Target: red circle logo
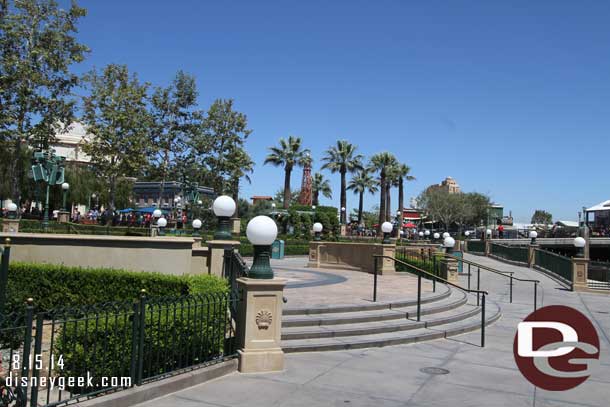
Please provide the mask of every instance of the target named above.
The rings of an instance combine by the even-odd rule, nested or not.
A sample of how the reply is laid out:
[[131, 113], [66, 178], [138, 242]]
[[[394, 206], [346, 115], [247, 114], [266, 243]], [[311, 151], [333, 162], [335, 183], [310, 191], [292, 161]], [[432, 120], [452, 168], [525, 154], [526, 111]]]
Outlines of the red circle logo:
[[600, 351], [599, 338], [594, 326], [588, 318], [580, 312], [570, 307], [558, 305], [552, 305], [540, 309], [530, 314], [523, 322], [519, 323], [517, 332], [515, 336], [513, 348], [516, 363], [519, 369], [526, 379], [539, 388], [551, 391], [562, 391], [571, 389], [585, 382], [599, 363]]

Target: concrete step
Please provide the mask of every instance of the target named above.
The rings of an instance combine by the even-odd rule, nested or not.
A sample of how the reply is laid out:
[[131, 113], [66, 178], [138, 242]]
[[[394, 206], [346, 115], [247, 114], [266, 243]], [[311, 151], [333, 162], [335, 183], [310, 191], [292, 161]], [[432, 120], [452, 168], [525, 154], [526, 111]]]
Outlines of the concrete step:
[[[382, 301], [360, 304], [331, 304], [322, 306], [306, 308], [301, 307], [297, 308], [292, 308], [288, 307], [283, 309], [283, 315], [308, 315], [334, 313], [357, 312], [379, 310], [406, 307], [416, 305], [417, 299], [408, 299], [410, 300], [386, 301]], [[440, 284], [436, 284], [436, 292], [422, 294], [422, 304], [430, 303], [444, 299], [450, 295], [451, 291], [447, 286]], [[290, 303], [289, 297], [287, 302]]]
[[[475, 312], [465, 318], [450, 322], [447, 318], [444, 322], [442, 317], [437, 318], [437, 324], [429, 324], [425, 327], [413, 327], [415, 329], [388, 332], [384, 332], [361, 335], [341, 336], [303, 339], [283, 340], [282, 347], [285, 353], [342, 350], [386, 346], [419, 342], [429, 340], [444, 338], [478, 330], [481, 325], [480, 312]], [[498, 305], [488, 300], [486, 315], [486, 325], [493, 323], [501, 316], [501, 311]], [[464, 306], [465, 313], [471, 311], [472, 306]]]
[[[416, 317], [417, 309], [415, 304], [410, 306], [387, 309], [362, 311], [358, 312], [339, 312], [323, 314], [301, 315], [290, 315], [282, 317], [282, 328], [351, 324], [381, 321], [402, 320]], [[467, 301], [467, 297], [465, 293], [459, 290], [451, 290], [446, 298], [422, 305], [421, 310], [421, 315], [429, 315], [448, 311], [464, 305]]]
[[393, 321], [384, 321], [382, 320], [370, 322], [335, 325], [327, 325], [307, 327], [296, 327], [282, 328], [282, 340], [313, 339], [376, 334], [381, 333], [404, 331], [436, 326], [458, 321], [466, 319], [480, 314], [480, 308], [472, 305], [464, 305], [457, 308], [435, 314], [426, 318], [423, 315], [419, 323], [416, 319], [416, 314], [409, 319], [405, 318]]

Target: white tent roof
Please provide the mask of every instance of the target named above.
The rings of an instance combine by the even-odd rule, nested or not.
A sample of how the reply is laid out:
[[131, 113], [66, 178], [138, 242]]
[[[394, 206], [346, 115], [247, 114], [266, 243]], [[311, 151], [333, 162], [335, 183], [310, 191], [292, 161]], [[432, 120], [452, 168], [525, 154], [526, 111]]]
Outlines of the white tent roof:
[[610, 200], [607, 200], [592, 207], [587, 209], [586, 211], [588, 212], [595, 211], [605, 211], [610, 210]]
[[556, 225], [558, 225], [566, 227], [578, 227], [579, 225], [580, 224], [576, 221], [572, 221], [560, 220], [556, 222]]

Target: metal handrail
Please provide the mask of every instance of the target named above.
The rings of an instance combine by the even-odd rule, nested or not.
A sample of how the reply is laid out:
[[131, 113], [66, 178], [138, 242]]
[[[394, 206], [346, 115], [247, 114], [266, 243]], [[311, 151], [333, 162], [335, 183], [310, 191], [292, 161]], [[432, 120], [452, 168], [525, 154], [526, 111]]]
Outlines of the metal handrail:
[[419, 322], [421, 318], [421, 280], [422, 274], [428, 275], [434, 279], [433, 281], [438, 280], [446, 284], [454, 287], [468, 293], [476, 293], [477, 297], [477, 306], [479, 306], [479, 297], [481, 297], [480, 307], [481, 305], [481, 347], [485, 347], [485, 306], [486, 302], [485, 299], [489, 292], [482, 290], [467, 289], [456, 284], [448, 281], [429, 272], [390, 256], [384, 255], [373, 255], [374, 261], [374, 301], [376, 301], [377, 281], [377, 276], [378, 272], [377, 261], [380, 258], [386, 258], [413, 269], [417, 271], [418, 282], [417, 299], [417, 321]]
[[477, 267], [477, 287], [481, 286], [480, 285], [480, 269], [486, 270], [510, 279], [509, 292], [509, 302], [512, 303], [513, 297], [513, 279], [522, 282], [527, 282], [534, 283], [534, 310], [538, 309], [537, 308], [537, 287], [540, 282], [539, 280], [529, 279], [525, 279], [514, 277], [514, 272], [504, 272], [482, 264], [467, 260], [462, 257], [457, 257], [446, 253], [442, 253], [444, 258], [449, 258], [466, 263], [469, 267], [468, 278], [468, 284], [470, 287], [470, 281], [471, 277], [470, 268], [471, 265]]

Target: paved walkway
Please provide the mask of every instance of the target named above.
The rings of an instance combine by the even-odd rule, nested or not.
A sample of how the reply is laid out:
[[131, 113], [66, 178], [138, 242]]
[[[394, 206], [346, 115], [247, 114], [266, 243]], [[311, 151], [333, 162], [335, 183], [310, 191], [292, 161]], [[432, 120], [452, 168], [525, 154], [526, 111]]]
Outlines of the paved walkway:
[[[587, 315], [597, 327], [602, 345], [600, 369], [588, 381], [572, 390], [564, 392], [550, 392], [537, 389], [523, 378], [513, 360], [512, 346], [517, 324], [532, 310], [533, 291], [530, 286], [515, 285], [514, 304], [508, 304], [508, 284], [504, 278], [482, 271], [482, 288], [491, 291], [490, 300], [499, 302], [503, 310], [503, 317], [487, 329], [487, 346], [482, 349], [477, 346], [480, 336], [477, 332], [445, 340], [375, 349], [286, 355], [286, 371], [279, 373], [245, 375], [236, 373], [144, 404], [150, 407], [173, 406], [179, 407], [202, 406], [307, 406], [477, 406], [606, 406], [610, 397], [610, 296], [565, 291], [552, 280], [541, 274], [525, 268], [508, 265], [482, 257], [466, 257], [505, 271], [514, 271], [517, 277], [540, 279], [539, 305], [564, 304], [577, 308]], [[430, 374], [426, 367], [445, 369], [446, 374]]]

